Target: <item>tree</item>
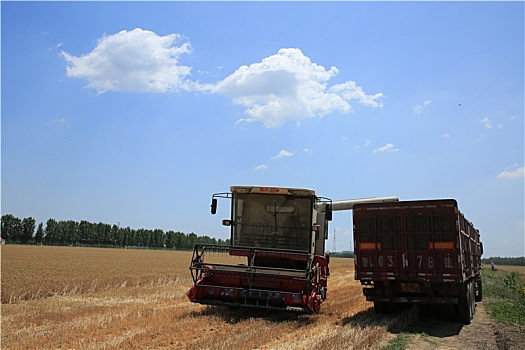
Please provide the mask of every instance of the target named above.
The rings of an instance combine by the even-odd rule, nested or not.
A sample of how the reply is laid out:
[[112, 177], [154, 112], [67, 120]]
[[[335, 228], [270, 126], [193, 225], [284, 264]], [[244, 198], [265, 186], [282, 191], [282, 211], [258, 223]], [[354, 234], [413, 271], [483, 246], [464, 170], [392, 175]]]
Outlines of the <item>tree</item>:
[[64, 240], [68, 245], [72, 245], [78, 242], [79, 238], [79, 223], [75, 221], [71, 220], [67, 220], [69, 221], [65, 222], [64, 229]]
[[22, 222], [22, 236], [21, 234], [20, 240], [22, 244], [26, 244], [28, 243], [31, 238], [32, 240], [36, 227], [36, 223], [34, 218], [30, 217], [26, 218], [24, 218]]
[[79, 241], [84, 244], [93, 244], [94, 242], [95, 237], [94, 232], [94, 225], [89, 222], [85, 220], [82, 220], [79, 225]]
[[175, 247], [175, 232], [171, 230], [167, 232], [166, 233], [165, 244], [167, 248], [171, 248], [170, 249]]
[[111, 228], [111, 234], [113, 243], [115, 246], [122, 247], [124, 243], [124, 230], [119, 227], [118, 225], [114, 224]]
[[53, 244], [56, 242], [57, 238], [57, 223], [55, 219], [49, 219], [47, 220], [46, 227], [44, 231], [45, 233], [45, 240], [46, 244]]
[[183, 233], [179, 231], [174, 233], [174, 247], [179, 250], [187, 248], [186, 247], [186, 235]]
[[188, 249], [193, 249], [194, 246], [197, 240], [198, 236], [194, 233], [193, 232], [187, 235], [186, 246], [185, 248]]
[[20, 219], [16, 218], [11, 214], [7, 214], [2, 216], [1, 221], [1, 236], [3, 239], [10, 240], [14, 242], [18, 240], [21, 235], [21, 224]]
[[43, 243], [44, 233], [43, 227], [43, 223], [40, 223], [38, 226], [35, 236], [35, 242], [40, 245], [41, 244]]

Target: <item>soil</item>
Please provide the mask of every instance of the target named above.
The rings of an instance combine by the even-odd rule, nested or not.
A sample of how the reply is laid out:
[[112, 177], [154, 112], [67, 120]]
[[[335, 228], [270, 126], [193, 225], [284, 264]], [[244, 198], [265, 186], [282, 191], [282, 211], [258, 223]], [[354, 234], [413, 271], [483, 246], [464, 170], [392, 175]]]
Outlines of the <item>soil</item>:
[[459, 322], [453, 322], [441, 320], [437, 318], [426, 310], [421, 310], [418, 316], [418, 320], [400, 331], [410, 334], [407, 349], [412, 350], [437, 349], [441, 350], [456, 349], [489, 349], [506, 350], [525, 349], [525, 328], [514, 325], [508, 325], [502, 324], [490, 318], [485, 309], [483, 302], [478, 302], [476, 305], [476, 311], [470, 325], [465, 325]]

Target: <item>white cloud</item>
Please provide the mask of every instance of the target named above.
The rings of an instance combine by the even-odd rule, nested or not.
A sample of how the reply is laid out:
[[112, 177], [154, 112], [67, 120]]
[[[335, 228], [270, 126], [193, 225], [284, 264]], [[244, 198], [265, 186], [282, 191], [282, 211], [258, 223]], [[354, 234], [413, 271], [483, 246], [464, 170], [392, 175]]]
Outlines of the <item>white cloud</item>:
[[224, 94], [232, 98], [233, 102], [246, 108], [245, 113], [247, 117], [244, 121], [252, 122], [258, 121], [269, 127], [281, 126], [289, 121], [294, 121], [298, 122], [303, 119], [314, 117], [322, 117], [335, 111], [346, 113], [351, 111], [350, 100], [355, 100], [367, 106], [378, 107], [383, 106], [379, 100], [384, 94], [367, 95], [355, 82], [350, 81], [327, 88], [327, 82], [338, 73], [338, 68], [332, 67], [328, 70], [313, 62], [298, 49], [292, 48], [284, 48], [279, 50], [277, 54], [265, 58], [260, 62], [238, 68], [235, 72], [216, 84], [203, 87], [211, 92]]
[[[369, 107], [382, 107], [382, 93], [368, 95], [354, 82], [349, 80], [329, 87], [328, 82], [340, 72], [336, 67], [326, 68], [313, 62], [297, 48], [282, 48], [276, 54], [265, 58], [260, 62], [242, 66], [223, 80], [210, 84], [202, 84], [189, 79], [192, 68], [181, 64], [178, 59], [183, 55], [191, 52], [191, 43], [178, 33], [160, 36], [151, 31], [136, 28], [130, 31], [124, 30], [115, 34], [103, 36], [92, 51], [79, 57], [64, 51], [59, 52], [67, 64], [66, 72], [68, 77], [83, 79], [87, 81], [87, 87], [94, 89], [99, 93], [110, 91], [155, 92], [161, 93], [182, 90], [224, 94], [231, 98], [234, 104], [242, 106], [245, 110], [246, 117], [236, 122], [261, 122], [267, 127], [276, 127], [292, 122], [299, 126], [302, 120], [315, 117], [319, 118], [334, 112], [348, 113], [352, 111], [351, 100]], [[197, 70], [197, 74], [208, 75], [207, 71]]]
[[308, 154], [313, 154], [313, 149], [311, 148], [304, 148], [303, 151]]
[[289, 157], [293, 156], [293, 153], [289, 151], [283, 149], [275, 156], [271, 158], [276, 159], [287, 157]]
[[504, 171], [500, 172], [497, 176], [497, 178], [508, 179], [520, 179], [525, 177], [525, 167], [519, 167], [514, 170], [510, 171]]
[[399, 151], [399, 149], [395, 147], [392, 143], [388, 143], [387, 145], [380, 147], [374, 150], [373, 153], [388, 152], [395, 152]]
[[255, 168], [256, 171], [263, 170], [268, 168], [268, 166], [264, 164], [262, 164], [258, 166]]
[[446, 133], [441, 136], [446, 139], [450, 138], [450, 134]]
[[419, 104], [411, 108], [415, 111], [415, 113], [420, 114], [425, 108], [427, 106], [432, 102], [431, 100], [427, 100], [422, 103], [424, 104]]
[[184, 79], [190, 74], [191, 67], [181, 65], [178, 60], [181, 55], [189, 53], [191, 49], [190, 43], [178, 34], [171, 34], [164, 36], [160, 36], [150, 31], [137, 28], [130, 31], [125, 30], [112, 35], [105, 35], [98, 41], [97, 45], [90, 53], [80, 56], [74, 56], [64, 51], [60, 53], [67, 63], [67, 76], [87, 80], [87, 87], [95, 89], [99, 93], [110, 91], [158, 92], [175, 91], [181, 89], [191, 89], [191, 83]]
[[492, 122], [489, 118], [485, 116], [481, 121], [484, 127], [488, 129], [491, 129], [492, 127]]

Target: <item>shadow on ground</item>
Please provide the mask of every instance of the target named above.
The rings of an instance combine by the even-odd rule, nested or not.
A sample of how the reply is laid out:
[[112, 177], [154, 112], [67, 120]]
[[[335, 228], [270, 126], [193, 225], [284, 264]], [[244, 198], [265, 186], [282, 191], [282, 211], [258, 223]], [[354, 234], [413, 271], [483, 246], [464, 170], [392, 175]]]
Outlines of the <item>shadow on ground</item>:
[[463, 327], [463, 323], [444, 319], [435, 309], [427, 307], [419, 307], [419, 305], [408, 305], [401, 310], [387, 314], [376, 314], [373, 308], [358, 313], [354, 315], [341, 320], [341, 325], [349, 325], [353, 327], [359, 327], [363, 329], [372, 326], [387, 326], [388, 331], [395, 334], [404, 333], [424, 333], [431, 336], [442, 338], [458, 335]]
[[257, 309], [235, 308], [223, 306], [206, 306], [206, 308], [200, 311], [192, 311], [190, 314], [191, 317], [208, 317], [212, 316], [217, 317], [229, 324], [235, 324], [245, 320], [254, 318], [259, 319], [263, 319], [267, 321], [276, 323], [287, 322], [296, 322], [298, 327], [315, 323], [316, 321], [315, 315], [304, 314], [292, 312]]

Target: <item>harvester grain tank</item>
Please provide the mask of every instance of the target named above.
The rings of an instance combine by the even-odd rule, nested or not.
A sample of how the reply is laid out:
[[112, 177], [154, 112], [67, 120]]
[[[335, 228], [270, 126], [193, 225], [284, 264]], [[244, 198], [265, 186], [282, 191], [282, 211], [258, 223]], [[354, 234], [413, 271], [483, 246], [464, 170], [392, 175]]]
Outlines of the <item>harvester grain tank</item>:
[[355, 203], [380, 202], [398, 200], [397, 197], [372, 198], [340, 201], [335, 201], [317, 196], [314, 190], [301, 188], [246, 186], [231, 186], [230, 192], [213, 194], [211, 208], [212, 214], [216, 214], [217, 198], [231, 199], [231, 218], [223, 221], [223, 225], [230, 227], [230, 246], [195, 244], [190, 269], [194, 284], [186, 294], [192, 302], [211, 305], [285, 310], [318, 313], [327, 293], [327, 279], [329, 275], [329, 253], [325, 251], [325, 242], [328, 237], [328, 223], [332, 218], [332, 211], [351, 209]]
[[366, 300], [374, 302], [375, 312], [387, 312], [403, 304], [438, 304], [447, 317], [456, 317], [464, 323], [470, 323], [475, 310], [475, 302], [482, 300], [481, 265], [481, 257], [483, 250], [479, 232], [464, 216], [459, 210], [455, 199], [439, 199], [437, 200], [402, 201], [394, 203], [370, 204], [359, 204], [354, 207], [353, 214], [355, 258], [355, 279], [361, 282]]

